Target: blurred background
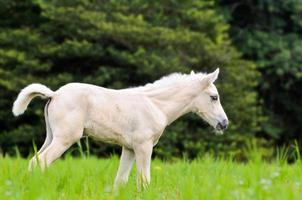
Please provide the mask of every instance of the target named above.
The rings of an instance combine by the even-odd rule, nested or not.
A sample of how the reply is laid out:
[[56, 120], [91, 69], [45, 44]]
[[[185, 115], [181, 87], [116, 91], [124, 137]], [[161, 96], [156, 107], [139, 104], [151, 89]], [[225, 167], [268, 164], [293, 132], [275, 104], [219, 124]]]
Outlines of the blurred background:
[[[116, 89], [144, 85], [170, 73], [177, 72], [188, 73], [192, 70], [204, 72], [210, 72], [218, 67], [222, 70], [216, 84], [220, 93], [223, 106], [230, 120], [229, 128], [222, 137], [215, 135], [212, 129], [194, 114], [189, 114], [181, 118], [168, 127], [154, 151], [154, 156], [164, 159], [175, 157], [193, 158], [208, 153], [221, 157], [230, 156], [237, 160], [244, 160], [248, 157], [245, 152], [246, 147], [255, 146], [269, 159], [274, 156], [279, 149], [284, 149], [289, 155], [295, 141], [300, 146], [302, 139], [302, 78], [302, 1], [296, 0], [236, 0], [189, 0], [185, 1], [177, 0], [158, 1], [136, 0], [130, 1], [108, 0], [56, 0], [52, 1], [34, 0], [0, 0], [0, 155], [14, 155], [18, 152], [25, 157], [33, 153], [33, 144], [41, 146], [45, 137], [45, 127], [43, 109], [46, 101], [36, 99], [30, 105], [25, 114], [17, 118], [13, 117], [11, 110], [13, 102], [21, 89], [27, 85], [34, 82], [45, 84], [54, 90], [69, 82], [83, 82]], [[104, 157], [120, 152], [120, 147], [89, 139], [91, 154]]]

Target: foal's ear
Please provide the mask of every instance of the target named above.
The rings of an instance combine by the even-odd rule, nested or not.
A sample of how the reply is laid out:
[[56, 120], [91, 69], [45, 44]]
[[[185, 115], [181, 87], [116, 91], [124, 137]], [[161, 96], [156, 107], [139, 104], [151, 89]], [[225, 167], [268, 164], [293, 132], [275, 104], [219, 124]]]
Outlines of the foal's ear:
[[219, 73], [219, 69], [218, 67], [215, 71], [207, 75], [208, 77], [209, 75], [209, 79], [211, 83], [214, 83], [218, 77]]
[[203, 78], [202, 83], [203, 83], [205, 87], [212, 83], [216, 82], [215, 81], [218, 77], [219, 72], [219, 68], [218, 67], [215, 71], [209, 74], [208, 74]]

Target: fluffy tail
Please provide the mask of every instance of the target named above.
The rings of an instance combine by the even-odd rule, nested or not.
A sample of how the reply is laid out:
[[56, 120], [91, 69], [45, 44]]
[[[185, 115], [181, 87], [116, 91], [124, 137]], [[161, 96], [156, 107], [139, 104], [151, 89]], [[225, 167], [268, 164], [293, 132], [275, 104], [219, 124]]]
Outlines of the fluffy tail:
[[12, 111], [15, 116], [17, 116], [23, 114], [31, 100], [35, 97], [39, 96], [43, 98], [51, 98], [54, 94], [54, 92], [52, 90], [45, 86], [41, 84], [31, 84], [29, 85], [23, 89], [21, 91], [18, 96], [13, 105]]

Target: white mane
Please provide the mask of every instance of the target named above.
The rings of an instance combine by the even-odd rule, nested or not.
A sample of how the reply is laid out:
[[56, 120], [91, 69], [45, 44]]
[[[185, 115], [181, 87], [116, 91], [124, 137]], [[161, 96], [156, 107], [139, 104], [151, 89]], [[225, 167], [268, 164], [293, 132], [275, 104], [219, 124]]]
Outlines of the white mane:
[[193, 70], [190, 74], [174, 73], [168, 75], [163, 77], [158, 80], [154, 81], [156, 82], [145, 84], [147, 85], [131, 88], [128, 89], [133, 89], [141, 91], [146, 91], [161, 87], [166, 87], [174, 85], [178, 83], [190, 82], [191, 81], [195, 80], [200, 79], [206, 75], [205, 73], [194, 73]]

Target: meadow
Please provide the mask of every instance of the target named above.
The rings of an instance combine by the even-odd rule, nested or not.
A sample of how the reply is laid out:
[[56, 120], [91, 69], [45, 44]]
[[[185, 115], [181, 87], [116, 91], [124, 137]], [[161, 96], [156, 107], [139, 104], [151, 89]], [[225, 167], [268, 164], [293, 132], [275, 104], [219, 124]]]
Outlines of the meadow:
[[91, 156], [86, 158], [82, 157], [77, 158], [70, 156], [65, 156], [65, 158], [57, 160], [50, 168], [43, 172], [38, 169], [31, 172], [27, 171], [28, 159], [7, 157], [0, 157], [0, 200], [11, 199], [38, 200], [57, 199], [73, 199], [152, 199], [225, 199], [272, 199], [276, 200], [301, 199], [302, 193], [302, 164], [299, 160], [292, 164], [289, 164], [281, 159], [277, 159], [274, 161], [266, 162], [256, 158], [251, 161], [244, 163], [240, 163], [227, 159], [215, 159], [211, 156], [204, 156], [198, 159], [192, 161], [184, 160], [163, 161], [156, 159], [152, 161], [152, 182], [147, 190], [138, 191], [136, 187], [135, 176], [135, 166], [132, 170], [129, 183], [116, 192], [111, 191], [118, 164], [118, 157], [114, 156], [106, 159], [102, 159]]

